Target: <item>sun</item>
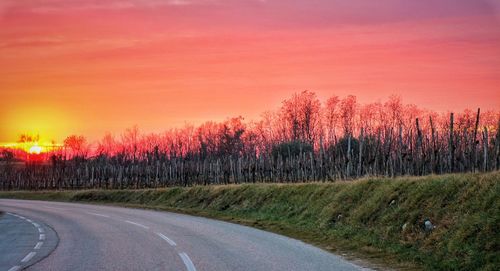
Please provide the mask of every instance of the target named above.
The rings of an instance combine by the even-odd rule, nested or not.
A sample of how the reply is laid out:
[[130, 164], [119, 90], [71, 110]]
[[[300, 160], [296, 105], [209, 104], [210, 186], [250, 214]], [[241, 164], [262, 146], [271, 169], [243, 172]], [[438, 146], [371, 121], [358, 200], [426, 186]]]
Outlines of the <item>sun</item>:
[[34, 145], [29, 148], [29, 153], [32, 154], [40, 154], [43, 150], [43, 148], [42, 147], [37, 145]]

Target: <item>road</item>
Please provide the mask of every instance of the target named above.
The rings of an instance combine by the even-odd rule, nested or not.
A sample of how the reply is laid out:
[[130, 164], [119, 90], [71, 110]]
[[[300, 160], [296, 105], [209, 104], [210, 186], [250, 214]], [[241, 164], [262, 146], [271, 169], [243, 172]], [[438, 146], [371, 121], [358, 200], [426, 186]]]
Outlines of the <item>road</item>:
[[[166, 212], [84, 204], [0, 199], [0, 210], [7, 212], [0, 220], [25, 218], [48, 229], [53, 229], [57, 234], [49, 237], [58, 240], [48, 240], [55, 249], [49, 255], [38, 262], [30, 266], [27, 270], [184, 270], [192, 271], [212, 270], [217, 271], [232, 270], [363, 270], [361, 266], [357, 266], [340, 257], [299, 241], [279, 235], [248, 227], [205, 218]], [[8, 242], [0, 240], [0, 251], [12, 249], [16, 246], [15, 242]], [[25, 249], [16, 257], [9, 257], [19, 262], [30, 253]], [[32, 244], [36, 245], [39, 240], [36, 231], [32, 238]], [[27, 225], [23, 231], [34, 231]], [[8, 225], [8, 223], [0, 223], [0, 227]], [[32, 246], [26, 246], [28, 250], [32, 250]], [[24, 238], [29, 239], [30, 233]]]

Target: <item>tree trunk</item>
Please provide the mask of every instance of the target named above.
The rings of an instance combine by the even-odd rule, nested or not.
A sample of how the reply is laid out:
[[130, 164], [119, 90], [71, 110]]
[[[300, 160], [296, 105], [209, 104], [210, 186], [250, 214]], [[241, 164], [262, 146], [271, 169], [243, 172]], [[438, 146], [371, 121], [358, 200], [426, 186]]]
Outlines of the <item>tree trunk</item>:
[[453, 172], [454, 170], [454, 164], [455, 160], [454, 153], [454, 149], [455, 149], [453, 140], [454, 134], [453, 128], [454, 120], [454, 115], [452, 112], [450, 115], [450, 121], [449, 140], [448, 148], [449, 152], [449, 172]]
[[488, 168], [488, 132], [487, 127], [484, 127], [483, 136], [483, 172], [486, 172]]
[[364, 131], [363, 127], [362, 129], [361, 127], [359, 142], [359, 147], [358, 162], [357, 175], [359, 178], [362, 174], [363, 152]]

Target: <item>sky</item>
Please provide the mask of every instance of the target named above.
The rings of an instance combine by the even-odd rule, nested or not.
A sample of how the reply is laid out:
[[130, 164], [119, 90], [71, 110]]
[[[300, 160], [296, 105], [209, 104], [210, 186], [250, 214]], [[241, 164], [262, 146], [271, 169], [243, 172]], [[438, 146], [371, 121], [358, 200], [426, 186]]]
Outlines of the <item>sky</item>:
[[362, 103], [383, 101], [392, 94], [401, 96], [404, 102], [439, 111], [462, 110], [466, 107], [498, 110], [500, 106], [500, 0], [345, 0], [107, 0], [0, 0], [0, 142], [15, 141], [22, 132], [39, 133], [42, 138], [60, 141], [70, 134], [82, 134], [95, 141], [107, 132], [119, 134], [126, 128], [137, 124], [144, 132], [158, 132], [189, 123], [198, 124], [208, 120], [220, 121], [232, 116], [243, 116], [247, 120], [258, 119], [262, 112], [279, 107], [282, 100], [297, 92], [308, 89], [316, 92], [322, 100], [332, 96], [356, 95]]

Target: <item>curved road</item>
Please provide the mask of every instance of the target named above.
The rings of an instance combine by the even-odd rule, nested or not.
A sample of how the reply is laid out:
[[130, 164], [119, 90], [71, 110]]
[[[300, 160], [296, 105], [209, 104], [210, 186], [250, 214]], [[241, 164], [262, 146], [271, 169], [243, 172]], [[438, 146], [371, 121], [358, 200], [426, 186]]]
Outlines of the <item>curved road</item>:
[[194, 271], [211, 270], [217, 271], [230, 270], [359, 270], [364, 269], [337, 256], [297, 240], [245, 226], [204, 218], [166, 212], [93, 205], [68, 203], [0, 199], [0, 210], [48, 225], [56, 232], [59, 239], [58, 245], [49, 256], [28, 268], [28, 270], [182, 270]]

